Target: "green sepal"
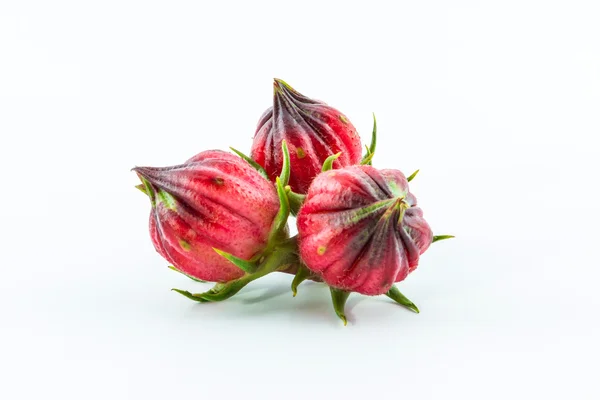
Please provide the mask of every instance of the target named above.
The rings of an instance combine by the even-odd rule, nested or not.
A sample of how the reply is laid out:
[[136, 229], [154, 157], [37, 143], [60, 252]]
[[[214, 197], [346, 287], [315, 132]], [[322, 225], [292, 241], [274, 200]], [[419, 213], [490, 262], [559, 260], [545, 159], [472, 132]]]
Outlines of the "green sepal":
[[203, 303], [208, 302], [216, 302], [225, 300], [235, 295], [252, 280], [241, 278], [227, 283], [218, 283], [212, 288], [206, 292], [193, 294], [184, 290], [173, 288], [172, 290], [192, 300]]
[[301, 283], [312, 275], [312, 272], [304, 265], [299, 263], [298, 268], [298, 269], [292, 282], [291, 287], [293, 294], [294, 298], [297, 294], [297, 289], [298, 287]]
[[144, 192], [147, 194], [150, 199], [152, 207], [156, 207], [156, 194], [150, 182], [146, 180], [143, 176], [138, 173], [138, 176], [142, 182], [143, 187], [145, 188]]
[[373, 128], [372, 132], [371, 143], [369, 147], [367, 149], [367, 153], [363, 158], [361, 162], [362, 165], [372, 165], [372, 159], [375, 153], [377, 141], [377, 126], [375, 114], [373, 112]]
[[231, 254], [221, 250], [213, 248], [213, 250], [239, 268], [246, 273], [251, 273], [255, 271], [258, 265], [250, 261], [239, 258]]
[[288, 184], [285, 189], [288, 199], [290, 206], [290, 213], [295, 217], [298, 213], [300, 208], [306, 199], [306, 195], [296, 193], [292, 191], [290, 186]]
[[399, 304], [415, 312], [416, 314], [420, 312], [417, 306], [411, 301], [402, 294], [394, 284], [386, 294], [387, 296]]
[[366, 155], [362, 160], [360, 164], [361, 165], [371, 165], [372, 160], [374, 156], [374, 153], [369, 153], [371, 154]]
[[343, 153], [339, 152], [326, 158], [322, 166], [322, 172], [328, 171], [332, 169], [333, 165], [333, 162]]
[[408, 182], [411, 182], [419, 172], [420, 170], [418, 169], [412, 173], [407, 179]]
[[198, 279], [190, 275], [189, 275], [182, 271], [176, 268], [175, 266], [169, 265], [168, 268], [184, 275], [190, 279], [197, 282], [203, 283], [207, 283], [207, 281]]
[[447, 240], [445, 239], [455, 238], [455, 236], [451, 235], [435, 235], [434, 237], [433, 235], [432, 243], [434, 243], [441, 240]]
[[228, 299], [236, 294], [252, 280], [245, 279], [241, 278], [224, 284], [216, 284], [213, 288], [206, 292], [198, 294], [194, 294], [193, 297], [203, 299], [196, 301], [205, 302], [217, 302], [222, 301]]
[[280, 203], [280, 208], [275, 218], [269, 235], [269, 239], [268, 243], [272, 244], [274, 239], [279, 236], [279, 232], [285, 228], [290, 212], [290, 205], [288, 197], [286, 192], [279, 177], [276, 177], [276, 186], [279, 199]]
[[288, 149], [286, 140], [283, 140], [282, 143], [283, 161], [282, 168], [280, 176], [280, 179], [282, 183], [282, 187], [288, 185], [290, 176], [290, 158], [289, 151]]
[[192, 300], [200, 302], [216, 302], [225, 300], [235, 295], [248, 284], [253, 281], [279, 269], [287, 265], [298, 262], [298, 257], [296, 253], [297, 244], [295, 236], [276, 246], [253, 273], [247, 274], [235, 280], [224, 283], [218, 283], [207, 292], [194, 294], [180, 289], [171, 289]]
[[248, 156], [232, 147], [229, 147], [230, 149], [254, 168], [266, 179], [268, 180], [269, 179], [267, 174], [263, 167], [258, 164], [258, 163]]
[[170, 289], [186, 297], [191, 300], [204, 303], [209, 301], [202, 298], [203, 297], [198, 297], [198, 295], [193, 294], [188, 291], [181, 290], [176, 288]]
[[373, 154], [375, 153], [377, 141], [377, 125], [375, 113], [374, 112], [372, 113], [373, 117], [373, 126], [371, 142], [370, 147], [370, 153]]
[[343, 322], [346, 327], [347, 323], [347, 320], [344, 309], [347, 300], [350, 294], [350, 292], [345, 291], [331, 287], [330, 288], [333, 306], [336, 314]]
[[140, 185], [136, 185], [135, 188], [136, 188], [142, 192], [143, 193], [149, 196], [149, 195], [144, 184], [138, 184]]

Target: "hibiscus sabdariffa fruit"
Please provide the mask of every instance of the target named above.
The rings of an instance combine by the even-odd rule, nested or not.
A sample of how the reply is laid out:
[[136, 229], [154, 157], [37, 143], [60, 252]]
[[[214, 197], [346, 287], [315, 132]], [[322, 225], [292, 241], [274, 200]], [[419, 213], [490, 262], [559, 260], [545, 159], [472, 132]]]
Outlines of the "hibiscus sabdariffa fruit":
[[386, 294], [395, 300], [417, 311], [416, 306], [402, 296], [393, 285], [405, 279], [418, 265], [419, 257], [430, 245], [434, 239], [431, 228], [424, 219], [415, 197], [409, 190], [407, 178], [399, 170], [385, 169], [380, 170], [367, 165], [359, 165], [324, 172], [315, 178], [308, 191], [306, 199], [300, 210], [297, 218], [299, 251], [301, 259], [308, 269], [331, 287], [336, 311], [341, 307], [350, 292], [372, 295]]
[[274, 185], [266, 179], [244, 160], [232, 154], [217, 149], [200, 153], [181, 165], [160, 168], [148, 167], [133, 168], [143, 182], [143, 189], [150, 198], [152, 205], [150, 217], [150, 235], [156, 250], [178, 270], [193, 278], [215, 282], [226, 282], [242, 277], [245, 272], [214, 249], [244, 260], [249, 260], [259, 255], [267, 246], [273, 223], [280, 207], [277, 191]]
[[429, 226], [423, 218], [423, 212], [417, 205], [416, 198], [409, 192], [407, 179], [399, 170], [378, 170], [368, 165], [362, 165], [324, 172], [316, 178], [310, 188], [306, 199], [298, 215], [299, 246], [301, 258], [309, 269], [319, 274], [327, 284], [336, 288], [368, 295], [377, 295], [387, 293], [393, 284], [402, 280], [417, 267], [420, 255], [432, 244], [433, 235]]
[[274, 181], [281, 170], [284, 159], [281, 142], [286, 141], [289, 149], [291, 173], [289, 184], [293, 191], [302, 194], [306, 193], [311, 182], [320, 171], [323, 163], [328, 157], [341, 152], [333, 164], [333, 169], [358, 164], [361, 160], [362, 148], [360, 138], [355, 128], [345, 115], [336, 109], [320, 101], [311, 99], [299, 93], [281, 79], [274, 79], [274, 97], [273, 106], [268, 109], [259, 120], [251, 151], [251, 158], [264, 168], [269, 178]]
[[[287, 220], [290, 213], [290, 206], [286, 189], [289, 177], [289, 165], [287, 156], [281, 174], [282, 178], [277, 177], [274, 185], [268, 180], [262, 168], [246, 156], [239, 157], [217, 150], [202, 152], [181, 165], [163, 168], [143, 167], [134, 168], [143, 183], [137, 187], [150, 197], [152, 208], [150, 219], [150, 234], [156, 250], [166, 259], [173, 264], [172, 268], [195, 280], [213, 281], [217, 282], [213, 288], [205, 292], [195, 294], [184, 290], [171, 289], [197, 302], [215, 302], [230, 298], [251, 282], [275, 271], [294, 273], [300, 268], [298, 256], [296, 237], [288, 238]], [[283, 141], [282, 147], [287, 150]]]

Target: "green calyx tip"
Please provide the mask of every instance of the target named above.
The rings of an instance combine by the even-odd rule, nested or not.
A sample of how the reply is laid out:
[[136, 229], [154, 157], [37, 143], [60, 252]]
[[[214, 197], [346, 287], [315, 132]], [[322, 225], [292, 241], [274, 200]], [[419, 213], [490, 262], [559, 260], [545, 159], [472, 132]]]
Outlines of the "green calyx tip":
[[374, 112], [372, 113], [373, 117], [373, 125], [371, 142], [370, 147], [369, 149], [371, 154], [374, 154], [376, 149], [377, 139], [377, 123], [375, 114]]
[[298, 269], [294, 278], [292, 282], [291, 287], [293, 295], [293, 297], [296, 297], [297, 293], [297, 289], [298, 287], [302, 282], [310, 277], [312, 273], [307, 267], [302, 264], [298, 264]]
[[243, 159], [260, 173], [265, 179], [269, 180], [268, 176], [266, 172], [262, 166], [261, 166], [251, 158], [238, 150], [232, 147], [229, 147], [233, 152]]
[[372, 165], [372, 160], [374, 156], [374, 153], [372, 153], [365, 155], [365, 156], [362, 160], [360, 164], [363, 165]]
[[163, 203], [165, 207], [171, 210], [176, 210], [177, 206], [177, 201], [171, 194], [164, 190], [158, 187], [153, 186], [142, 174], [136, 171], [138, 176], [142, 183], [134, 187], [146, 194], [150, 199], [152, 206], [155, 207], [159, 203]]
[[221, 250], [214, 248], [213, 249], [216, 253], [225, 258], [233, 264], [239, 268], [246, 273], [253, 273], [256, 269], [256, 264], [246, 260], [237, 257], [231, 254]]
[[149, 181], [143, 176], [138, 172], [136, 172], [138, 176], [142, 183], [139, 185], [134, 186], [139, 190], [146, 194], [150, 199], [152, 207], [155, 207], [157, 199], [156, 198], [156, 193], [153, 187]]
[[420, 170], [418, 169], [412, 173], [407, 179], [408, 182], [411, 182], [416, 176], [419, 172]]
[[411, 301], [402, 294], [394, 284], [390, 289], [386, 294], [386, 295], [397, 303], [411, 310], [416, 313], [420, 313], [418, 307]]
[[434, 235], [432, 241], [432, 243], [434, 243], [438, 241], [443, 240], [454, 238], [456, 237], [452, 235]]
[[197, 294], [193, 294], [188, 291], [183, 290], [175, 288], [171, 289], [171, 290], [176, 292], [191, 300], [199, 302], [207, 302], [207, 300], [203, 299], [201, 296]]
[[374, 156], [376, 148], [377, 140], [377, 124], [376, 120], [375, 113], [373, 113], [373, 128], [372, 132], [371, 143], [369, 147], [365, 146], [366, 148], [366, 153], [361, 162], [361, 165], [372, 165], [372, 160]]
[[345, 291], [331, 287], [330, 289], [334, 310], [336, 314], [343, 322], [345, 327], [347, 324], [347, 319], [345, 313], [345, 305], [348, 298], [350, 294], [350, 292]]
[[290, 157], [288, 148], [286, 140], [283, 140], [281, 144], [282, 148], [283, 158], [282, 169], [279, 177], [283, 186], [288, 185], [290, 176]]
[[338, 158], [341, 156], [342, 152], [339, 152], [326, 158], [322, 166], [322, 172], [328, 171], [332, 169], [333, 167], [333, 162]]
[[149, 194], [146, 189], [146, 186], [143, 184], [139, 184], [134, 187], [139, 190], [143, 193], [149, 196]]

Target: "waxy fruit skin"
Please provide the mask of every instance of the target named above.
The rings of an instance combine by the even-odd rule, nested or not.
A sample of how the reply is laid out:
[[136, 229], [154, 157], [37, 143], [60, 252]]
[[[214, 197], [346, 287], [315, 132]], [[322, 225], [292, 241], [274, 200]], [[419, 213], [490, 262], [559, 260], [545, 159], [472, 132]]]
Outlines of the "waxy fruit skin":
[[324, 172], [316, 177], [309, 189], [306, 200], [300, 210], [297, 219], [300, 257], [308, 268], [319, 275], [330, 286], [367, 295], [377, 295], [386, 293], [394, 283], [401, 281], [417, 267], [420, 255], [428, 248], [432, 241], [432, 231], [423, 217], [423, 212], [417, 205], [416, 199], [409, 191], [407, 179], [400, 171], [388, 169], [379, 170], [367, 165], [360, 165]]
[[351, 122], [338, 110], [320, 101], [311, 99], [299, 93], [282, 80], [274, 79], [274, 103], [261, 117], [258, 124], [251, 151], [251, 157], [264, 168], [270, 179], [274, 181], [281, 170], [283, 161], [282, 141], [286, 139], [290, 154], [291, 170], [290, 185], [293, 191], [302, 194], [306, 193], [311, 182], [320, 171], [326, 158], [341, 151], [340, 157], [333, 163], [333, 169], [360, 163], [362, 150], [360, 138]]
[[197, 279], [215, 282], [226, 282], [241, 277], [245, 273], [212, 249], [216, 248], [243, 259], [249, 259], [258, 254], [266, 247], [273, 220], [279, 209], [279, 201], [275, 187], [244, 160], [232, 154], [217, 150], [201, 152], [183, 164], [164, 168], [142, 167], [134, 168], [145, 184], [153, 205], [150, 217], [150, 235], [156, 250], [179, 270]]

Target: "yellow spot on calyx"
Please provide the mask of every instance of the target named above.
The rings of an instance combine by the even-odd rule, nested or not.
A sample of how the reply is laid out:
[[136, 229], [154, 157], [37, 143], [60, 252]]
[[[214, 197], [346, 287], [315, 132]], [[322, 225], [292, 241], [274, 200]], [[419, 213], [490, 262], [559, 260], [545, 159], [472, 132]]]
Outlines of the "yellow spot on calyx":
[[300, 147], [297, 147], [296, 150], [297, 157], [300, 159], [304, 158], [306, 155], [305, 151]]
[[317, 249], [317, 254], [319, 255], [323, 255], [325, 253], [326, 249], [326, 247], [324, 246], [319, 246]]
[[186, 241], [182, 239], [179, 239], [179, 244], [182, 249], [187, 252], [191, 251], [191, 244]]

